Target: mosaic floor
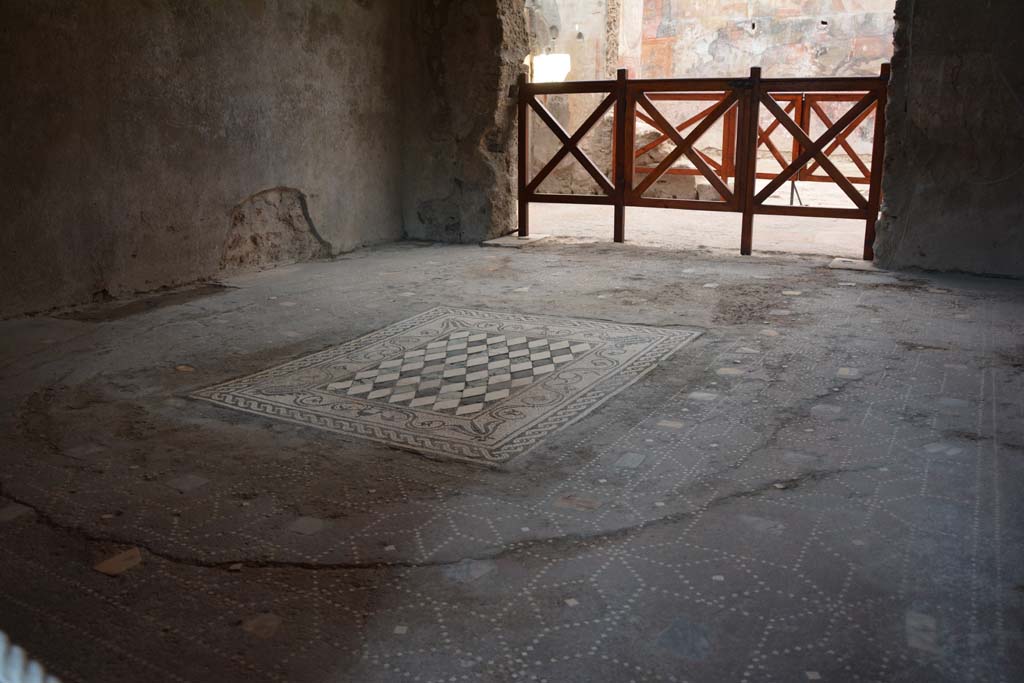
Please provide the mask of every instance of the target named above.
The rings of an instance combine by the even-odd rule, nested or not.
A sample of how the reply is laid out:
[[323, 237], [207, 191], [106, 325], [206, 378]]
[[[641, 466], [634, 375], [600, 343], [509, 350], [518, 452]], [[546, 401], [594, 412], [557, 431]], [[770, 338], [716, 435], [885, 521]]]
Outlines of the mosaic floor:
[[657, 363], [700, 334], [693, 328], [662, 328], [577, 319], [438, 307], [357, 339], [268, 370], [196, 392], [194, 396], [240, 410], [356, 436], [420, 452], [491, 464], [504, 463], [530, 449], [547, 435], [581, 417], [655, 367]]
[[[65, 683], [463, 683], [713, 683], [1024, 682], [1024, 283], [991, 278], [830, 270], [825, 259], [711, 257], [617, 246], [539, 244], [519, 250], [397, 245], [232, 280], [220, 293], [101, 322], [41, 317], [0, 322], [0, 628]], [[316, 428], [299, 419], [190, 398], [205, 387], [238, 386], [237, 396], [321, 420], [332, 402], [362, 400], [368, 425], [377, 411], [414, 410], [431, 419], [475, 424], [567, 371], [607, 356], [619, 343], [626, 351], [615, 359], [653, 369], [581, 418], [549, 433], [526, 454], [495, 467], [414, 454], [406, 447]], [[622, 369], [560, 393], [566, 402], [631, 381]], [[441, 387], [465, 383], [455, 406]], [[671, 354], [697, 328], [701, 335]]]

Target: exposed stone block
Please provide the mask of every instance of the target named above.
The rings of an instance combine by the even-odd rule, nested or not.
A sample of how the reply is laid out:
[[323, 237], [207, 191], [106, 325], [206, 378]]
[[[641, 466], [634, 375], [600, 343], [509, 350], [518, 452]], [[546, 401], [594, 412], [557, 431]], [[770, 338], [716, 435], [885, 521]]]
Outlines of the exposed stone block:
[[247, 198], [236, 206], [231, 213], [231, 224], [221, 261], [221, 270], [234, 271], [271, 266], [328, 257], [331, 253], [331, 246], [318, 233], [310, 218], [304, 193], [294, 188], [278, 187], [259, 192]]

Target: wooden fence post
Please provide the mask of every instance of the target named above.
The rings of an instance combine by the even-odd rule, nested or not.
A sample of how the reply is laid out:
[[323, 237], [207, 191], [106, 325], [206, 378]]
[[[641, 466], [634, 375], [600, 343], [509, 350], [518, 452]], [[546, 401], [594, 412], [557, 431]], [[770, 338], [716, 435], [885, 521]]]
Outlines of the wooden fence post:
[[737, 117], [737, 108], [733, 107], [725, 114], [723, 124], [722, 161], [722, 175], [723, 179], [727, 184], [731, 176], [734, 180], [734, 188], [736, 187], [735, 180], [737, 166], [735, 157], [736, 151]]
[[[752, 67], [750, 73], [750, 86], [739, 148], [743, 154], [742, 180], [743, 184], [741, 203], [743, 213], [741, 231], [741, 255], [750, 255], [752, 248], [752, 233], [755, 202], [754, 198], [756, 189], [756, 170], [758, 139], [759, 108], [761, 93], [761, 67]], [[740, 178], [738, 173], [736, 185], [738, 190]]]
[[[794, 113], [798, 113], [798, 118], [794, 119], [796, 123], [809, 137], [811, 133], [810, 127], [811, 121], [811, 114], [810, 103], [806, 93], [801, 93], [799, 102]], [[796, 159], [802, 151], [800, 141], [794, 136], [792, 142], [792, 159]], [[797, 181], [804, 180], [808, 173], [808, 166], [804, 165], [791, 180]]]
[[528, 103], [526, 73], [520, 73], [517, 80], [518, 168], [518, 237], [525, 237], [529, 236], [529, 203], [526, 189], [529, 160]]
[[880, 69], [881, 88], [878, 93], [875, 106], [875, 116], [871, 165], [871, 171], [864, 245], [863, 252], [863, 260], [874, 260], [873, 246], [875, 239], [875, 229], [881, 202], [881, 185], [884, 157], [885, 135], [885, 111], [887, 99], [887, 91], [890, 78], [890, 63], [883, 63]]
[[626, 73], [626, 104], [624, 134], [625, 148], [628, 152], [625, 156], [624, 177], [624, 205], [629, 201], [632, 195], [636, 154], [635, 145], [636, 103], [635, 98], [630, 95], [628, 85], [629, 72], [627, 68]]
[[631, 145], [627, 148], [626, 136], [627, 122], [627, 86], [628, 70], [620, 67], [617, 71], [617, 77], [615, 87], [616, 99], [614, 113], [614, 148], [615, 152], [613, 160], [614, 166], [614, 229], [613, 238], [615, 242], [620, 243], [624, 242], [624, 221], [626, 190], [626, 162], [627, 156], [632, 156], [633, 151]]

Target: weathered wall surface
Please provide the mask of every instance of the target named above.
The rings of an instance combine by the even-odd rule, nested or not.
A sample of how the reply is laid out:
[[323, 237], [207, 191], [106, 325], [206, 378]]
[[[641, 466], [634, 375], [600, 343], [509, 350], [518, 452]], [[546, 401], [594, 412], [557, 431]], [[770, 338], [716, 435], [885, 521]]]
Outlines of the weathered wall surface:
[[[527, 17], [531, 54], [540, 54], [546, 51], [569, 54], [571, 61], [571, 70], [566, 80], [587, 80], [613, 77], [619, 61], [617, 36], [609, 36], [609, 29], [617, 24], [619, 7], [622, 0], [538, 0], [526, 0]], [[626, 4], [637, 4], [642, 0], [625, 0]]]
[[766, 77], [857, 75], [877, 75], [880, 65], [892, 56], [893, 0], [645, 0], [526, 0], [530, 21], [531, 51], [535, 54], [548, 50], [572, 55], [571, 80], [611, 77], [618, 66], [628, 67], [633, 78], [700, 77], [742, 76], [753, 66], [761, 66]]
[[528, 50], [522, 0], [494, 0], [490, 2], [467, 2], [460, 0], [403, 3], [404, 56], [403, 125], [403, 170], [402, 181], [404, 233], [407, 238], [453, 242], [475, 242], [509, 232], [515, 223], [515, 169], [516, 157], [515, 100], [509, 96]]
[[749, 0], [743, 3], [732, 0], [644, 0], [640, 26], [624, 22], [622, 31], [641, 34], [622, 41], [624, 46], [634, 46], [632, 52], [622, 51], [622, 63], [643, 78], [739, 76], [748, 73], [751, 66], [761, 66], [765, 77], [877, 75], [880, 63], [888, 60], [892, 52], [893, 18], [893, 0]]
[[897, 6], [896, 50], [887, 119], [887, 161], [883, 185], [885, 200], [876, 243], [876, 260], [885, 267], [915, 267], [1017, 276], [1024, 276], [1024, 74], [1019, 57], [1024, 36], [1024, 4], [1016, 0], [987, 0], [983, 3], [967, 3], [951, 0], [901, 0]]
[[[88, 2], [36, 0], [0, 3], [0, 101], [2, 108], [0, 179], [0, 317], [211, 277], [217, 274], [238, 207], [265, 190], [282, 187], [301, 192], [311, 223], [333, 253], [400, 236], [400, 144], [388, 131], [398, 130], [400, 105], [393, 43], [399, 20], [398, 0], [253, 0], [222, 2], [191, 0], [95, 0]], [[267, 207], [271, 215], [292, 216], [292, 207]]]
[[230, 223], [231, 227], [226, 240], [220, 265], [221, 271], [230, 272], [252, 270], [287, 262], [297, 262], [329, 257], [332, 250], [331, 244], [321, 237], [309, 213], [307, 197], [302, 192], [294, 188], [279, 187], [266, 190], [249, 197], [232, 210]]

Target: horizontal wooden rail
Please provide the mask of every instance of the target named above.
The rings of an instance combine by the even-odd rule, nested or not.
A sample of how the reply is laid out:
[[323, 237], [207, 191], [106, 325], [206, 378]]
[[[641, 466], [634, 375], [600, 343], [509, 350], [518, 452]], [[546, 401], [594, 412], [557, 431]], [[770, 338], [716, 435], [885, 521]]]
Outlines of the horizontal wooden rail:
[[735, 79], [636, 79], [627, 81], [627, 89], [631, 92], [655, 93], [662, 92], [715, 92], [728, 90], [734, 87]]
[[[624, 212], [625, 206], [741, 212], [740, 253], [751, 254], [754, 215], [778, 215], [856, 219], [865, 220], [864, 259], [873, 259], [874, 230], [881, 199], [881, 170], [884, 151], [885, 106], [890, 69], [885, 63], [877, 77], [764, 79], [756, 66], [745, 78], [629, 79], [626, 69], [619, 69], [615, 80], [530, 84], [522, 74], [518, 82], [518, 173], [519, 235], [528, 236], [530, 202], [614, 206], [614, 241], [624, 241]], [[831, 182], [843, 190], [853, 207], [814, 207], [768, 204], [772, 194], [788, 181]], [[604, 193], [591, 195], [540, 192], [542, 184], [562, 161], [571, 155]], [[671, 175], [701, 176], [718, 192], [719, 200], [655, 198], [643, 196], [660, 178]], [[548, 95], [601, 94], [600, 102], [575, 132], [566, 131], [545, 104]], [[611, 178], [581, 149], [581, 141], [609, 111], [613, 112]], [[530, 110], [555, 136], [562, 145], [531, 179], [529, 170]], [[658, 105], [674, 102], [702, 103], [699, 111], [675, 125]], [[849, 139], [873, 114], [870, 160], [863, 159]], [[714, 159], [715, 149], [697, 149], [698, 140], [717, 124], [722, 128], [721, 159]], [[639, 147], [635, 142], [637, 119], [654, 128], [658, 136]], [[841, 148], [859, 174], [845, 175], [829, 157]], [[658, 162], [639, 163], [640, 159], [667, 142], [675, 146]], [[758, 170], [758, 150], [764, 148], [781, 171]], [[781, 128], [793, 138], [790, 148], [782, 149], [771, 136]], [[824, 105], [850, 105], [835, 119]], [[761, 110], [770, 115], [770, 122], [762, 126]], [[866, 197], [854, 186], [868, 185]], [[684, 157], [692, 167], [675, 166]], [[758, 190], [758, 179], [770, 181]]]
[[656, 101], [720, 101], [722, 97], [722, 92], [649, 92], [647, 95], [649, 100]]
[[611, 205], [615, 203], [613, 197], [597, 195], [562, 194], [554, 193], [535, 193], [530, 196], [530, 201], [540, 203], [590, 204], [597, 205]]
[[526, 92], [532, 95], [546, 95], [592, 93], [608, 93], [614, 91], [614, 81], [572, 81], [568, 82], [538, 83], [526, 83]]
[[760, 84], [761, 89], [768, 92], [789, 93], [824, 92], [835, 91], [867, 91], [884, 89], [887, 85], [882, 83], [879, 77], [854, 77], [852, 78], [802, 78], [780, 79], [761, 79]]

